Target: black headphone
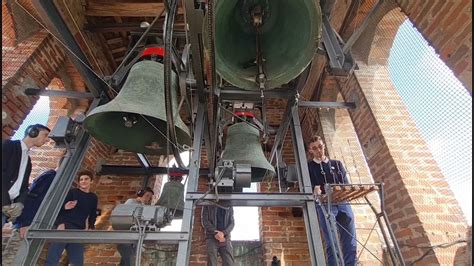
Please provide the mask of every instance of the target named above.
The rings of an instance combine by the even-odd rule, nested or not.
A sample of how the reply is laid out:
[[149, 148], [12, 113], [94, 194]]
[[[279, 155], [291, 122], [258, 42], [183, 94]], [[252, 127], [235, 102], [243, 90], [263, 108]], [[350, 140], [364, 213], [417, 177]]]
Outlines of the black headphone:
[[26, 135], [32, 138], [36, 138], [39, 134], [39, 127], [38, 129], [37, 125], [30, 125], [30, 127], [29, 125], [25, 131], [25, 135]]
[[35, 124], [27, 127], [25, 131], [25, 137], [28, 136], [32, 138], [34, 138], [38, 137], [40, 130], [46, 130], [50, 132], [51, 130], [47, 127], [41, 124]]
[[144, 196], [146, 192], [152, 192], [150, 193], [154, 194], [152, 189], [149, 187], [145, 187], [143, 188], [138, 191], [137, 192], [137, 196], [140, 197]]

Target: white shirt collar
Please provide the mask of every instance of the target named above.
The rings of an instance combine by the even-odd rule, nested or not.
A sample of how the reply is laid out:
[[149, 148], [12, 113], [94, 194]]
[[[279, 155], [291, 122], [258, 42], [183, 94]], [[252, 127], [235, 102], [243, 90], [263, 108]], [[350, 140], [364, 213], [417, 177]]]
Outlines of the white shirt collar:
[[329, 161], [329, 160], [326, 156], [323, 161], [318, 160], [315, 158], [313, 158], [313, 161], [316, 163], [321, 164], [321, 162], [328, 163]]
[[29, 149], [25, 142], [23, 140], [20, 140], [22, 151], [29, 151]]

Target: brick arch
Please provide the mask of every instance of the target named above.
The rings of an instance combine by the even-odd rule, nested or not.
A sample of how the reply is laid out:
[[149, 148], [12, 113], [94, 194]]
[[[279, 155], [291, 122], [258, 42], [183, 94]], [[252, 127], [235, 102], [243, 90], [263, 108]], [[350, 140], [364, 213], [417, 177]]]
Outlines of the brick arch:
[[466, 0], [444, 1], [445, 0], [425, 1], [411, 1], [395, 0], [400, 6], [402, 11], [408, 16], [415, 26], [440, 56], [440, 57], [450, 68], [472, 95], [472, 1]]
[[[400, 25], [402, 24], [406, 17], [401, 15], [401, 11], [396, 4], [390, 1], [384, 1], [377, 12], [374, 13], [369, 19], [369, 24], [358, 39], [352, 49], [353, 54], [356, 59], [370, 65], [376, 64], [381, 65], [386, 65], [388, 60], [389, 52]], [[356, 18], [360, 20], [362, 18]], [[365, 9], [369, 7], [364, 7]]]
[[[406, 16], [435, 50], [440, 57], [453, 72], [466, 88], [471, 95], [472, 92], [472, 1], [464, 0], [447, 1], [441, 0], [424, 1], [404, 0], [394, 0], [390, 1], [384, 1], [379, 11], [371, 17], [369, 25], [365, 32], [354, 46], [353, 52], [357, 50], [357, 45], [363, 43], [362, 47], [372, 46], [374, 40], [375, 27], [381, 19], [389, 20], [391, 16], [384, 17], [391, 9], [396, 8]], [[347, 40], [355, 30], [359, 27], [369, 11], [377, 1], [373, 0], [371, 1], [363, 1], [356, 14], [347, 23], [346, 27], [341, 34]], [[367, 63], [368, 55], [359, 52], [358, 56], [362, 55], [361, 60]], [[382, 23], [382, 27], [390, 24]]]
[[55, 76], [60, 67], [64, 64], [65, 54], [61, 46], [57, 43], [55, 39], [45, 31], [41, 30], [22, 42], [12, 49], [2, 53], [2, 138], [10, 138], [40, 97], [34, 96], [25, 96], [24, 91], [27, 87], [39, 88], [45, 88]]
[[6, 2], [7, 1], [2, 1], [2, 47], [7, 48], [11, 48], [16, 46], [16, 31], [14, 27], [14, 25], [12, 13]]

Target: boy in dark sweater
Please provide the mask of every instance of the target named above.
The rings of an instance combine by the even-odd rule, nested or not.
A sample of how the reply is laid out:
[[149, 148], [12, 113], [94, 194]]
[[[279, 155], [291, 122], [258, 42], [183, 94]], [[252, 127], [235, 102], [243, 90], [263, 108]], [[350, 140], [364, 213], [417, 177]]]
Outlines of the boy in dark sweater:
[[[324, 205], [317, 205], [316, 208], [322, 231], [324, 236], [326, 253], [327, 265], [336, 265], [335, 260], [335, 255], [331, 247], [331, 241], [330, 234], [322, 208], [325, 208], [326, 212], [334, 216], [337, 223], [337, 234], [340, 240], [344, 261], [344, 265], [349, 266], [356, 265], [357, 245], [354, 217], [351, 206], [345, 202], [342, 204], [332, 204], [330, 210]], [[312, 136], [309, 143], [309, 152], [313, 158], [308, 163], [310, 178], [313, 189], [316, 193], [317, 188], [321, 188], [321, 193], [325, 195], [324, 184], [349, 184], [348, 180], [346, 176], [346, 171], [341, 161], [329, 159], [325, 154], [325, 144], [320, 136]]]
[[[58, 216], [56, 222], [58, 230], [73, 229], [95, 229], [96, 214], [98, 199], [96, 194], [90, 192], [90, 188], [93, 181], [93, 173], [89, 171], [80, 171], [78, 174], [78, 187], [70, 190], [66, 198], [65, 203]], [[83, 265], [84, 245], [79, 243], [52, 243], [48, 250], [48, 254], [45, 265], [49, 266], [58, 265], [62, 252], [66, 249], [69, 259], [69, 264], [75, 265]]]

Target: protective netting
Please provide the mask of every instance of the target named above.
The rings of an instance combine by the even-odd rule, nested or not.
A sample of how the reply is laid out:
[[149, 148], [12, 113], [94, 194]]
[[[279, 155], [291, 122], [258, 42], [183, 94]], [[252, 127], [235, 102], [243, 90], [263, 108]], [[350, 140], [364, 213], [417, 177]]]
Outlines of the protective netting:
[[406, 20], [400, 27], [395, 38], [389, 57], [389, 71], [391, 79], [415, 123], [452, 190], [469, 224], [472, 224], [472, 170], [471, 166], [472, 156], [472, 97], [461, 83], [409, 20]]
[[41, 124], [46, 125], [49, 117], [50, 111], [49, 97], [44, 96], [40, 96], [40, 98], [34, 106], [30, 112], [16, 131], [14, 135], [12, 136], [12, 140], [17, 140], [22, 139], [25, 135], [25, 131], [28, 126], [34, 124]]

